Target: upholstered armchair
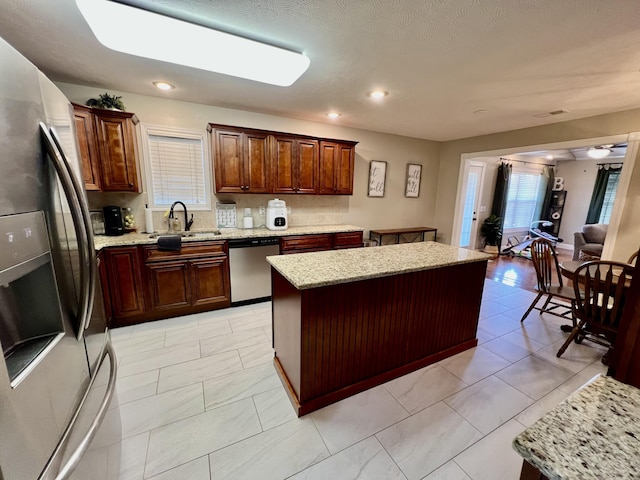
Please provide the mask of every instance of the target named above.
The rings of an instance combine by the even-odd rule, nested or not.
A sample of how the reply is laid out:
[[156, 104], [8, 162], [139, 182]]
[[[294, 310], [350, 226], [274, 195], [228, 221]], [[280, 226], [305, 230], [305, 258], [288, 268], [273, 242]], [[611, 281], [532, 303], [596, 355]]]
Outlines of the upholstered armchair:
[[573, 260], [579, 260], [581, 250], [589, 253], [589, 255], [597, 254], [599, 256], [602, 252], [603, 246], [607, 232], [608, 224], [587, 224], [582, 227], [581, 232], [574, 232], [574, 247]]

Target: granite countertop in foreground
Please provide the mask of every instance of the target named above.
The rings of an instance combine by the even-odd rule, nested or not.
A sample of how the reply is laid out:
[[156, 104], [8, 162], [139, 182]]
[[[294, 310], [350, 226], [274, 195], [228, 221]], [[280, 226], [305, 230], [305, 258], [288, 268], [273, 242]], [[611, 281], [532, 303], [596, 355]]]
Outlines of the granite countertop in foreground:
[[640, 390], [609, 377], [600, 376], [574, 393], [516, 437], [513, 442], [513, 448], [526, 460], [551, 480], [586, 479], [621, 479], [640, 478]]
[[445, 244], [429, 241], [364, 248], [360, 248], [274, 256], [267, 257], [267, 261], [296, 288], [300, 290], [394, 275], [442, 267], [450, 265], [488, 260], [491, 256], [480, 252], [453, 247]]
[[[210, 240], [224, 240], [244, 238], [273, 237], [279, 237], [284, 236], [363, 231], [363, 227], [340, 224], [336, 225], [298, 226], [282, 230], [273, 231], [263, 227], [251, 229], [229, 228], [224, 228], [220, 229], [220, 234], [209, 233], [216, 229], [209, 229], [202, 231], [194, 229], [189, 233], [195, 233], [197, 236], [181, 238], [183, 242], [188, 242]], [[146, 233], [127, 233], [123, 235], [117, 236], [94, 235], [94, 241], [95, 249], [99, 250], [106, 247], [145, 244], [153, 244], [157, 243], [157, 238], [150, 238], [150, 234]], [[164, 232], [159, 232], [159, 234], [164, 234]], [[166, 235], [172, 235], [167, 232]]]

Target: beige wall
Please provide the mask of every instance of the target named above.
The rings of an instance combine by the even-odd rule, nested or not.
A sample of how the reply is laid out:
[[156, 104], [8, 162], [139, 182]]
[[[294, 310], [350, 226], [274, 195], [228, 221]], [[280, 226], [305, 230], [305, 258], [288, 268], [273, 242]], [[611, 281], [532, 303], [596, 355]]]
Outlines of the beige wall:
[[[282, 197], [291, 208], [290, 225], [346, 223], [357, 225], [366, 229], [433, 225], [438, 185], [439, 143], [430, 141], [380, 133], [237, 110], [138, 95], [125, 92], [109, 91], [110, 94], [121, 95], [128, 111], [135, 112], [141, 123], [179, 127], [204, 131], [209, 122], [323, 137], [358, 141], [356, 148], [353, 196], [303, 196], [287, 195]], [[137, 218], [141, 219], [147, 194], [90, 194], [92, 209], [104, 204], [125, 203], [133, 208]], [[367, 184], [370, 160], [388, 161], [385, 194], [384, 198], [371, 198], [367, 196]], [[423, 164], [423, 171], [419, 198], [404, 198], [405, 171], [407, 163]], [[83, 104], [89, 99], [104, 93], [104, 89], [61, 83], [57, 84], [71, 101]], [[220, 200], [233, 200], [237, 202], [239, 216], [243, 207], [254, 207], [254, 222], [258, 224], [257, 207], [264, 204], [274, 195], [221, 195]], [[215, 212], [194, 212], [194, 227], [206, 228], [215, 225]], [[158, 226], [163, 212], [155, 212], [153, 226]]]
[[564, 244], [569, 245], [574, 245], [574, 232], [580, 231], [585, 222], [598, 169], [598, 163], [602, 163], [602, 160], [582, 160], [578, 161], [559, 161], [556, 168], [556, 176], [564, 178], [564, 188], [567, 193], [560, 228], [559, 236], [564, 239]]
[[[456, 198], [458, 178], [462, 155], [477, 152], [487, 152], [502, 149], [511, 149], [532, 146], [617, 135], [640, 131], [640, 109], [543, 126], [446, 142], [442, 143], [440, 153], [440, 168], [438, 178], [438, 191], [435, 214], [435, 223], [442, 235], [442, 241], [450, 242], [453, 226], [453, 220]], [[640, 162], [635, 162], [629, 189], [612, 258], [621, 259], [625, 256], [624, 252], [637, 247], [640, 236]]]

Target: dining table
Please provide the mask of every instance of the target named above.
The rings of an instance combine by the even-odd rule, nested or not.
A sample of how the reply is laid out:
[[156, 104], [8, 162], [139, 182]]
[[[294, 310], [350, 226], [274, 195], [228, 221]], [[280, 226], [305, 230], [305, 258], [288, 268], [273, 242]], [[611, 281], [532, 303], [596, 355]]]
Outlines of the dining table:
[[[572, 281], [575, 281], [576, 274], [575, 276], [576, 271], [582, 264], [586, 263], [585, 261], [575, 260], [570, 260], [559, 263], [560, 272], [563, 276]], [[630, 279], [627, 279], [626, 287], [630, 283]], [[614, 284], [617, 278], [614, 274]], [[580, 279], [577, 280], [580, 281]]]

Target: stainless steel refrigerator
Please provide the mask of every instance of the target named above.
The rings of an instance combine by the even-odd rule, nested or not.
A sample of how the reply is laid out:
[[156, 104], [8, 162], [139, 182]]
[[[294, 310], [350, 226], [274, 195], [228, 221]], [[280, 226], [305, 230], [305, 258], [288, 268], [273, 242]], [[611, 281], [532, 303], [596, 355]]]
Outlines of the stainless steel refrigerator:
[[0, 364], [0, 480], [65, 479], [114, 479], [118, 477], [121, 434], [120, 418], [115, 390], [116, 361], [100, 304], [96, 304], [97, 267], [89, 214], [78, 152], [73, 111], [70, 103], [54, 84], [0, 37], [0, 213], [0, 343], [4, 352]]

